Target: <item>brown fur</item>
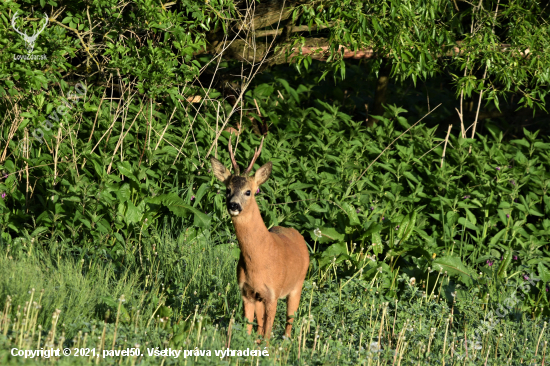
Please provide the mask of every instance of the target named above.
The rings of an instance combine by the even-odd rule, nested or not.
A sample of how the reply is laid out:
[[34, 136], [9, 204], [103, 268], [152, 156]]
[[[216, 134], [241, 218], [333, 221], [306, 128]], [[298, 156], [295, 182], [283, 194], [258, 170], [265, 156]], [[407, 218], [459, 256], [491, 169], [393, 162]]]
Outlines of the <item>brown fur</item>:
[[[302, 287], [309, 265], [309, 255], [307, 246], [303, 237], [298, 231], [292, 228], [274, 227], [268, 230], [262, 219], [259, 208], [255, 199], [255, 193], [258, 187], [267, 180], [271, 171], [271, 163], [262, 166], [253, 177], [234, 176], [216, 159], [212, 158], [213, 171], [216, 177], [228, 187], [227, 203], [234, 202], [241, 204], [242, 210], [238, 215], [232, 217], [241, 253], [237, 269], [237, 277], [243, 300], [245, 317], [250, 323], [247, 330], [251, 334], [255, 314], [258, 322], [258, 333], [266, 339], [270, 338], [277, 305], [277, 299], [287, 298], [287, 323], [285, 331], [285, 336], [290, 337], [293, 319], [299, 305]], [[248, 190], [252, 191], [250, 197], [245, 194]], [[242, 178], [247, 179], [244, 183]]]

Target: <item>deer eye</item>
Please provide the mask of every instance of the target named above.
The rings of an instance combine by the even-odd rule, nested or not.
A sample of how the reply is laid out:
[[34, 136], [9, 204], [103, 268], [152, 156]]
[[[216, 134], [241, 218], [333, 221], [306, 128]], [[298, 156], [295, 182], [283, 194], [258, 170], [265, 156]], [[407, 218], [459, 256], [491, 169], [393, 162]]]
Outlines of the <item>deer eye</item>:
[[246, 196], [250, 196], [251, 195], [251, 191], [249, 190], [245, 192], [245, 194]]
[[231, 192], [231, 189], [227, 188], [229, 189], [226, 189], [226, 195], [228, 195], [229, 196]]

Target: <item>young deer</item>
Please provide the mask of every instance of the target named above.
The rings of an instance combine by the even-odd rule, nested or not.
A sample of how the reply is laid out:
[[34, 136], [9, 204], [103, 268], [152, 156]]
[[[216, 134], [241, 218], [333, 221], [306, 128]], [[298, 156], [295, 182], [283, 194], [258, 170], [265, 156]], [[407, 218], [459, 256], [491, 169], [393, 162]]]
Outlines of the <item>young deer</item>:
[[256, 189], [268, 179], [272, 169], [272, 163], [268, 162], [255, 172], [254, 176], [248, 176], [262, 149], [263, 137], [259, 150], [256, 150], [251, 163], [245, 172], [241, 175], [233, 153], [230, 138], [229, 143], [229, 151], [235, 174], [231, 173], [221, 162], [212, 157], [211, 161], [215, 177], [226, 185], [226, 204], [233, 223], [241, 252], [237, 268], [237, 277], [244, 305], [244, 314], [249, 323], [247, 329], [249, 335], [252, 330], [252, 323], [256, 314], [259, 334], [266, 339], [270, 338], [276, 311], [278, 299], [287, 297], [287, 321], [285, 336], [290, 337], [294, 314], [298, 310], [302, 287], [309, 265], [309, 255], [306, 243], [301, 234], [295, 229], [276, 226], [268, 230], [265, 225], [255, 198]]

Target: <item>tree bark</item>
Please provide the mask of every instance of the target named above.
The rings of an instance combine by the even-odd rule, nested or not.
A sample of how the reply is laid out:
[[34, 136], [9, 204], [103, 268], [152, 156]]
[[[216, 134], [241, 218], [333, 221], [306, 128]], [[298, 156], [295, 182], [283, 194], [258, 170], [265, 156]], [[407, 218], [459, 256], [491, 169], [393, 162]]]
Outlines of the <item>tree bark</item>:
[[391, 69], [391, 65], [387, 59], [384, 59], [383, 64], [379, 71], [376, 88], [374, 105], [372, 111], [372, 116], [370, 112], [367, 121], [367, 127], [373, 127], [377, 120], [374, 116], [381, 116], [384, 114], [384, 110], [383, 106], [386, 102], [386, 98], [387, 90], [390, 78]]
[[251, 21], [246, 21], [240, 25], [239, 30], [244, 29], [249, 29], [254, 30], [266, 27], [278, 23], [279, 21], [283, 21], [289, 18], [299, 1], [272, 0], [267, 2], [255, 3], [249, 8], [241, 9], [245, 12], [252, 11], [253, 15], [252, 19], [245, 17]]

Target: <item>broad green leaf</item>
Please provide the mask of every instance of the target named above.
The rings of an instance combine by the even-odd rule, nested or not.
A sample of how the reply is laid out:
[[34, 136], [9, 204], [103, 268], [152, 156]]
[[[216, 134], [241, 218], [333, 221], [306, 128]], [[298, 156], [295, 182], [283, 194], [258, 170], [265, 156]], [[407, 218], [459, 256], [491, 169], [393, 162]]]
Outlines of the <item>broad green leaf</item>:
[[505, 228], [501, 230], [491, 238], [489, 245], [492, 246], [497, 244], [502, 237], [506, 232], [509, 229]]
[[43, 233], [49, 230], [48, 229], [48, 228], [41, 226], [39, 226], [32, 232], [30, 236], [33, 238], [34, 238]]
[[326, 208], [321, 207], [319, 204], [315, 203], [314, 203], [310, 205], [309, 208], [312, 211], [321, 213], [325, 212], [328, 212], [328, 209]]
[[355, 208], [354, 206], [346, 202], [342, 203], [341, 204], [342, 208], [344, 209], [349, 219], [350, 225], [355, 226], [360, 224], [360, 222]]
[[129, 200], [127, 202], [127, 208], [125, 216], [125, 219], [128, 224], [131, 224], [139, 222], [141, 217], [141, 213], [138, 209], [132, 202], [133, 201]]
[[461, 225], [465, 226], [466, 228], [474, 230], [479, 231], [479, 228], [478, 228], [467, 219], [463, 217], [461, 217], [458, 219], [458, 223]]
[[523, 139], [514, 139], [516, 140], [512, 140], [509, 142], [513, 143], [529, 148], [530, 146], [529, 142], [527, 140]]
[[410, 216], [412, 215], [408, 214], [401, 220], [399, 229], [397, 235], [398, 238], [402, 238], [405, 233], [405, 232], [408, 227], [411, 218]]
[[90, 221], [84, 218], [79, 218], [79, 221], [83, 223], [88, 229], [88, 230], [92, 230]]
[[504, 277], [506, 275], [506, 271], [511, 262], [512, 256], [512, 251], [513, 250], [509, 249], [506, 254], [499, 268], [497, 275], [500, 278]]
[[[345, 235], [340, 233], [333, 228], [329, 228], [324, 227], [318, 229], [313, 230], [310, 231], [311, 237], [318, 240], [322, 243], [338, 240], [338, 241], [343, 240]], [[321, 235], [321, 237], [317, 237], [316, 233]]]
[[196, 207], [199, 203], [202, 198], [209, 188], [210, 184], [208, 183], [203, 183], [195, 194], [195, 198], [193, 206]]
[[477, 220], [474, 214], [467, 208], [465, 208], [466, 214], [467, 217], [469, 222], [470, 222], [474, 225], [475, 225], [477, 224]]
[[305, 188], [309, 188], [315, 186], [312, 184], [307, 184], [299, 182], [297, 182], [290, 185], [289, 185], [288, 189], [291, 190], [301, 190]]
[[116, 193], [117, 197], [121, 204], [122, 203], [123, 203], [130, 199], [130, 186], [128, 183], [124, 183]]
[[129, 162], [125, 161], [126, 162], [119, 162], [117, 165], [118, 170], [120, 173], [121, 174], [135, 181], [137, 181], [137, 180], [133, 173], [132, 168]]
[[376, 233], [373, 233], [371, 238], [373, 247], [373, 250], [375, 254], [379, 254], [382, 253], [383, 249], [383, 246], [381, 238], [379, 233], [378, 232], [374, 232]]
[[530, 214], [535, 216], [544, 217], [544, 214], [541, 213], [534, 207], [529, 210], [529, 214]]
[[211, 218], [208, 215], [193, 207], [184, 203], [184, 202], [177, 194], [171, 193], [157, 196], [148, 200], [149, 203], [162, 204], [168, 208], [172, 212], [178, 216], [183, 217], [187, 217], [189, 213], [193, 213], [195, 217], [197, 223], [200, 227], [205, 228], [209, 226]]
[[75, 196], [70, 196], [72, 197], [68, 197], [62, 198], [62, 202], [63, 201], [78, 202], [77, 203], [81, 202], [81, 199], [80, 198]]
[[446, 222], [445, 224], [452, 226], [456, 224], [458, 220], [459, 216], [458, 212], [450, 211], [446, 213]]
[[346, 254], [347, 256], [347, 250], [346, 245], [344, 242], [340, 242], [330, 245], [323, 253], [323, 257], [334, 257], [338, 258], [341, 254]]
[[418, 184], [422, 184], [421, 183], [413, 173], [409, 172], [404, 172], [403, 175], [407, 178]]
[[540, 279], [546, 283], [550, 282], [550, 271], [546, 265], [541, 262], [539, 262], [537, 266], [538, 271], [538, 275]]
[[287, 92], [293, 97], [297, 104], [298, 103], [300, 102], [299, 97], [299, 96], [294, 88], [292, 88], [286, 80], [281, 78], [278, 78], [277, 81], [281, 83]]
[[378, 233], [381, 231], [382, 227], [383, 226], [376, 222], [370, 222], [370, 224], [367, 229], [363, 235], [366, 237], [374, 233]]
[[460, 258], [452, 256], [447, 256], [435, 259], [432, 263], [433, 268], [437, 271], [446, 271], [450, 275], [455, 275], [466, 276], [471, 278], [475, 278], [475, 271], [466, 267], [462, 262]]
[[417, 216], [417, 212], [415, 211], [413, 211], [410, 221], [408, 223], [406, 231], [401, 241], [403, 242], [407, 241], [412, 234], [416, 223]]

